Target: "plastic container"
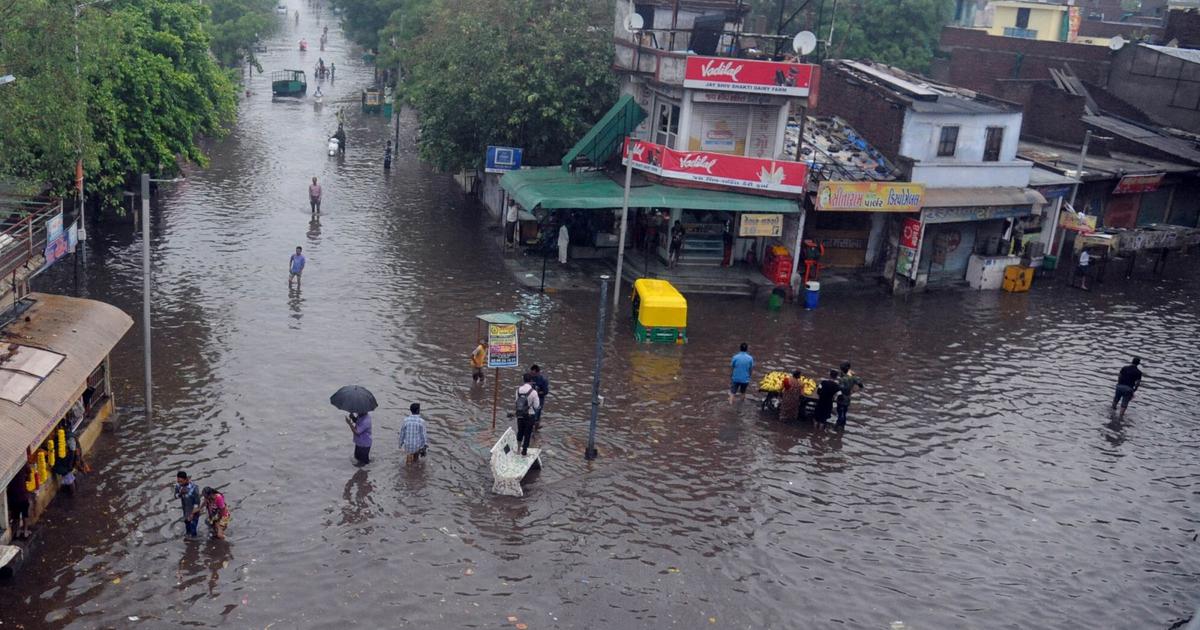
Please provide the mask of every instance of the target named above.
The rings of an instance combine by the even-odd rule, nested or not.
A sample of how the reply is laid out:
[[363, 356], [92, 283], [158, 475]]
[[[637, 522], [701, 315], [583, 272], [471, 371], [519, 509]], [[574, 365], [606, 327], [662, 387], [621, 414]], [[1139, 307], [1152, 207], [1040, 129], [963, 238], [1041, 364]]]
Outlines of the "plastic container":
[[784, 303], [786, 295], [786, 290], [781, 287], [775, 287], [772, 291], [768, 303], [769, 310], [780, 310]]
[[811, 281], [806, 284], [805, 293], [805, 309], [813, 309], [817, 308], [819, 300], [820, 283], [815, 281]]
[[1056, 269], [1058, 262], [1058, 257], [1053, 255], [1045, 255], [1042, 260], [1042, 268], [1047, 271], [1052, 271]]

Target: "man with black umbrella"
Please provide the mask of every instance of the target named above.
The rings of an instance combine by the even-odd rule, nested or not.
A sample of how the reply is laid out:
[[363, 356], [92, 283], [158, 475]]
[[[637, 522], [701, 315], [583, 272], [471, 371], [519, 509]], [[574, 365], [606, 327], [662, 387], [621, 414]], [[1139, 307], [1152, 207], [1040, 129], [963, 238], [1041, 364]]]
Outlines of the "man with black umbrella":
[[372, 445], [372, 421], [369, 412], [360, 414], [350, 413], [345, 419], [353, 434], [354, 450], [354, 458], [360, 464], [368, 464], [370, 449]]

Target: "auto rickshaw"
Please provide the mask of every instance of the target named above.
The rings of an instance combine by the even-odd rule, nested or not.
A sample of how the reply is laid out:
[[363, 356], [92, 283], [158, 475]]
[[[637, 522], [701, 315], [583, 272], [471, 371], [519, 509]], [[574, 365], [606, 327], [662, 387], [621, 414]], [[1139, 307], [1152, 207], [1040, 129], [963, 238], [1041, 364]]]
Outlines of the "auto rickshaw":
[[687, 309], [686, 299], [668, 281], [656, 279], [642, 278], [635, 281], [632, 296], [632, 309], [635, 339], [639, 342], [670, 343], [681, 344], [686, 343]]

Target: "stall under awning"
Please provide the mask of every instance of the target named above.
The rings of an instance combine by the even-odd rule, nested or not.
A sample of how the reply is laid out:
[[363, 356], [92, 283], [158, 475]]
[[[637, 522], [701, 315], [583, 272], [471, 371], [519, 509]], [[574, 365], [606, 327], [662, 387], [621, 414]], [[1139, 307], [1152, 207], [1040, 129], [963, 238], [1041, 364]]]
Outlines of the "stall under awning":
[[579, 159], [588, 165], [597, 167], [601, 166], [620, 150], [626, 137], [646, 118], [647, 114], [629, 94], [621, 97], [618, 101], [567, 153], [561, 161], [562, 170], [567, 171]]
[[0, 398], [0, 482], [6, 482], [26, 461], [26, 448], [39, 445], [54, 428], [85, 388], [88, 377], [97, 366], [101, 364], [132, 324], [131, 318], [114, 306], [95, 301], [48, 294], [31, 293], [26, 297], [33, 303], [18, 320], [7, 325], [3, 330], [7, 340], [0, 346], [0, 375], [10, 396]]
[[[623, 207], [624, 188], [602, 172], [594, 171], [569, 173], [557, 168], [549, 167], [508, 172], [501, 179], [501, 186], [523, 207], [531, 210], [539, 206], [545, 209], [602, 209]], [[799, 212], [797, 201], [793, 200], [719, 191], [652, 184], [631, 187], [630, 191], [629, 208], [676, 208], [699, 210], [786, 214]]]
[[932, 188], [928, 187], [924, 190], [926, 195], [922, 205], [926, 208], [995, 206], [1033, 206], [1046, 204], [1046, 199], [1034, 189], [1013, 187], [956, 188]]

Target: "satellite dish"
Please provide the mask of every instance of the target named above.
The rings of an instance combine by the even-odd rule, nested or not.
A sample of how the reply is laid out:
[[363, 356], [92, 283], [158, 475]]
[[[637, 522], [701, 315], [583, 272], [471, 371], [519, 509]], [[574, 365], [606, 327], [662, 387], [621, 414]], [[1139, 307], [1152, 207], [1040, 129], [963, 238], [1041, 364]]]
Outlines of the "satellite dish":
[[806, 31], [801, 31], [795, 35], [792, 41], [792, 45], [794, 52], [800, 55], [807, 55], [815, 49], [817, 42], [816, 36], [812, 32]]
[[1122, 36], [1118, 34], [1113, 37], [1109, 40], [1108, 46], [1111, 50], [1116, 51], [1122, 48], [1127, 42]]
[[636, 32], [641, 30], [645, 24], [642, 16], [636, 13], [631, 13], [624, 19], [624, 28], [630, 32]]

